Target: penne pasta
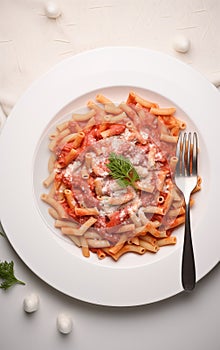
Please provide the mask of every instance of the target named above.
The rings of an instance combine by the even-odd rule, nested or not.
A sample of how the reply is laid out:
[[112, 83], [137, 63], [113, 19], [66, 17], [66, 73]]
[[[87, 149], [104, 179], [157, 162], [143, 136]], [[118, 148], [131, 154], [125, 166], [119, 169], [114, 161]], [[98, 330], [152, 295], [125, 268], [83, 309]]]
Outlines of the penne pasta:
[[76, 215], [79, 216], [86, 216], [95, 215], [93, 216], [99, 215], [99, 212], [97, 208], [77, 208], [76, 206], [75, 211]]
[[41, 199], [55, 209], [60, 217], [63, 218], [68, 218], [68, 216], [62, 205], [50, 196], [46, 194], [42, 194], [41, 197]]
[[43, 181], [43, 185], [47, 188], [53, 183], [55, 177], [55, 173], [53, 170], [48, 177]]
[[77, 224], [74, 222], [66, 220], [61, 220], [57, 219], [54, 224], [55, 227], [57, 228], [68, 227], [77, 228]]
[[[83, 256], [88, 258], [91, 252], [97, 255], [97, 259], [111, 258], [116, 262], [126, 253], [135, 253], [141, 255], [147, 253], [160, 254], [159, 249], [164, 246], [176, 244], [176, 238], [173, 234], [174, 230], [185, 222], [185, 205], [183, 196], [177, 188], [174, 181], [174, 175], [178, 159], [176, 157], [176, 146], [179, 134], [186, 126], [185, 122], [175, 117], [176, 107], [162, 107], [131, 90], [126, 101], [117, 105], [110, 99], [99, 92], [95, 97], [95, 101], [88, 101], [85, 113], [72, 113], [71, 119], [62, 121], [49, 136], [49, 144], [50, 156], [48, 162], [48, 174], [42, 181], [48, 192], [41, 195], [41, 199], [49, 206], [48, 212], [54, 221], [54, 227], [80, 250]], [[201, 189], [201, 177], [199, 176], [193, 194]], [[191, 198], [190, 205], [194, 204], [195, 199]]]
[[104, 251], [108, 254], [116, 261], [123, 255], [126, 253], [131, 252], [136, 253], [142, 255], [146, 252], [146, 250], [145, 248], [141, 246], [132, 245], [126, 244], [128, 245], [124, 245], [116, 254], [112, 254], [110, 251], [105, 248], [104, 247]]
[[88, 247], [88, 242], [85, 237], [84, 238], [83, 236], [79, 238], [82, 251], [83, 256], [85, 257], [89, 257], [90, 256], [89, 245]]
[[90, 111], [84, 114], [75, 114], [75, 112], [72, 116], [72, 118], [75, 122], [76, 121], [80, 122], [87, 121], [96, 115], [96, 113], [95, 109], [91, 109]]
[[176, 144], [178, 140], [178, 136], [176, 136], [165, 134], [162, 133], [160, 137], [161, 140], [167, 142], [174, 143]]
[[150, 243], [144, 240], [140, 239], [140, 246], [151, 252], [155, 253], [159, 250], [159, 246], [155, 245], [153, 245]]
[[130, 91], [127, 102], [131, 102], [132, 103], [134, 102], [139, 104], [143, 107], [151, 109], [149, 108], [156, 108], [159, 106], [156, 103], [148, 101], [149, 100], [144, 99], [138, 95], [134, 92], [132, 91], [131, 93]]
[[151, 113], [155, 115], [164, 116], [169, 116], [175, 113], [176, 112], [176, 108], [159, 108], [151, 107], [150, 110]]
[[172, 236], [164, 238], [158, 240], [157, 243], [159, 247], [161, 247], [167, 245], [171, 245], [176, 244], [177, 239], [176, 238], [175, 236]]

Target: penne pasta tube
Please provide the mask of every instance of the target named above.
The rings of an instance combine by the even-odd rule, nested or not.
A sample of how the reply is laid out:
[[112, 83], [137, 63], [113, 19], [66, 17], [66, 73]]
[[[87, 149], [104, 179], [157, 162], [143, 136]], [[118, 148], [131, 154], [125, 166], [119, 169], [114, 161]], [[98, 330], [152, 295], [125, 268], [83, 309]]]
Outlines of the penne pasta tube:
[[84, 166], [81, 171], [81, 173], [82, 179], [86, 180], [89, 179], [89, 174], [87, 168]]
[[77, 133], [77, 134], [74, 140], [72, 147], [76, 149], [77, 148], [80, 146], [85, 136], [85, 133], [81, 131], [82, 132]]
[[146, 234], [145, 236], [141, 236], [141, 240], [144, 241], [145, 241], [151, 244], [152, 245], [157, 245], [157, 241], [158, 241], [156, 238], [151, 236], [152, 235]]
[[127, 101], [129, 103], [139, 103], [142, 107], [149, 108], [155, 107], [155, 108], [159, 106], [156, 103], [148, 101], [149, 100], [144, 99], [135, 93], [136, 92], [131, 91], [129, 94]]
[[169, 211], [169, 210], [171, 206], [173, 199], [173, 197], [172, 190], [169, 192], [168, 192], [163, 204], [164, 215], [165, 214]]
[[122, 109], [118, 107], [117, 107], [114, 105], [110, 104], [106, 104], [105, 107], [105, 112], [111, 114], [116, 115], [120, 115], [122, 113]]
[[96, 121], [94, 117], [93, 117], [89, 119], [85, 127], [83, 128], [86, 130], [90, 128], [95, 125], [96, 125]]
[[115, 231], [118, 233], [122, 233], [130, 231], [133, 231], [135, 229], [135, 225], [133, 224], [127, 224], [120, 227], [120, 228]]
[[102, 191], [103, 187], [102, 180], [101, 178], [96, 178], [94, 181], [96, 195], [98, 196], [102, 196]]
[[115, 254], [111, 254], [113, 253], [109, 252], [109, 249], [105, 249], [104, 247], [104, 251], [108, 254], [116, 261], [123, 255], [128, 252], [131, 252], [136, 253], [142, 255], [146, 252], [146, 249], [144, 247], [140, 246], [126, 244]]
[[96, 115], [96, 113], [95, 109], [91, 109], [90, 111], [84, 114], [75, 114], [75, 112], [72, 116], [72, 119], [75, 121], [81, 122], [83, 121], [87, 121], [92, 118], [92, 117]]
[[52, 173], [53, 172], [55, 167], [56, 157], [55, 153], [51, 153], [51, 154], [49, 158], [48, 165], [48, 169], [49, 173]]
[[74, 242], [74, 243], [77, 247], [81, 247], [81, 243], [79, 238], [75, 236], [70, 236], [69, 234], [68, 238], [73, 242]]
[[92, 217], [91, 217], [83, 224], [82, 225], [79, 230], [80, 232], [80, 234], [84, 234], [89, 228], [90, 227], [98, 220]]
[[177, 217], [177, 216], [185, 214], [185, 209], [182, 205], [181, 207], [174, 209], [170, 209], [167, 214], [167, 216], [172, 217]]
[[84, 234], [84, 233], [79, 232], [79, 231], [78, 227], [65, 226], [61, 226], [61, 230], [64, 235], [71, 236], [80, 236]]
[[70, 134], [69, 134], [63, 138], [59, 144], [59, 147], [62, 149], [66, 143], [70, 142], [76, 139], [77, 135], [77, 133], [72, 133]]
[[135, 233], [137, 236], [141, 236], [146, 235], [147, 232], [151, 234], [152, 235], [157, 238], [162, 237], [160, 238], [167, 237], [166, 231], [165, 230], [163, 231], [158, 230], [152, 223], [150, 220], [147, 224], [139, 228], [135, 229]]
[[99, 215], [99, 210], [96, 208], [81, 208], [75, 207], [75, 213], [77, 216], [81, 216], [94, 215], [94, 216]]
[[202, 180], [200, 176], [198, 176], [197, 183], [196, 187], [193, 189], [192, 193], [193, 193], [197, 192], [201, 190], [201, 184]]
[[72, 191], [69, 189], [65, 189], [63, 192], [68, 204], [71, 209], [75, 209], [76, 202], [73, 195]]
[[130, 131], [134, 131], [136, 129], [134, 124], [130, 119], [126, 124], [126, 126], [129, 130]]
[[143, 212], [148, 213], [155, 214], [164, 215], [164, 209], [160, 207], [154, 206], [147, 206], [145, 209], [143, 206]]
[[93, 231], [89, 229], [89, 230], [86, 231], [84, 235], [85, 238], [90, 239], [94, 239], [99, 240], [103, 238], [95, 231]]
[[128, 244], [133, 244], [139, 246], [140, 245], [140, 241], [138, 237], [133, 237], [128, 240]]
[[61, 132], [65, 129], [68, 129], [69, 125], [69, 122], [67, 121], [64, 122], [56, 126], [56, 129], [60, 132]]
[[50, 197], [54, 197], [56, 189], [55, 190], [55, 185], [54, 182], [50, 188], [50, 190], [48, 194]]
[[110, 248], [109, 251], [112, 254], [116, 254], [122, 249], [124, 245], [127, 240], [127, 236], [126, 235], [122, 235], [116, 245]]
[[77, 223], [71, 221], [65, 220], [63, 220], [57, 219], [54, 224], [55, 227], [58, 228], [67, 227], [71, 227], [75, 229], [78, 226]]
[[133, 212], [130, 216], [131, 219], [135, 226], [136, 227], [141, 227], [142, 225], [141, 219], [134, 213]]
[[120, 205], [128, 202], [132, 200], [133, 198], [134, 200], [135, 195], [136, 195], [134, 191], [132, 190], [128, 190], [126, 194], [115, 197], [107, 197], [109, 198], [104, 197], [104, 198], [108, 204], [113, 205]]
[[107, 114], [104, 118], [105, 121], [109, 123], [117, 123], [121, 121], [126, 118], [127, 118], [126, 113], [124, 112], [121, 113], [115, 116], [108, 115]]
[[49, 212], [50, 216], [56, 220], [57, 220], [59, 219], [59, 215], [55, 209], [51, 207], [48, 208], [48, 214]]
[[59, 142], [65, 137], [70, 134], [70, 129], [66, 128], [68, 129], [65, 129], [62, 131], [50, 142], [49, 146], [48, 146], [51, 151], [53, 151]]
[[68, 216], [62, 205], [54, 199], [48, 195], [46, 194], [42, 194], [41, 197], [42, 200], [53, 207], [57, 212], [60, 217], [63, 218], [68, 218]]
[[162, 204], [164, 203], [165, 199], [163, 195], [159, 195], [157, 201], [157, 203], [161, 205]]
[[145, 192], [152, 193], [154, 192], [155, 186], [152, 184], [148, 182], [142, 181], [137, 181], [136, 184], [136, 188], [140, 190]]
[[135, 124], [139, 123], [138, 122], [138, 118], [139, 118], [137, 114], [130, 106], [125, 103], [121, 103], [119, 106], [119, 108], [121, 108], [126, 114], [134, 123]]
[[67, 235], [82, 236], [97, 220], [95, 218], [91, 217], [86, 221], [86, 222], [79, 227], [78, 228], [68, 227], [62, 227], [62, 233], [66, 234]]
[[57, 130], [55, 131], [49, 135], [49, 139], [52, 140], [53, 140], [59, 135], [59, 131]]
[[164, 116], [168, 116], [174, 114], [176, 112], [176, 108], [172, 107], [174, 108], [159, 108], [151, 107], [150, 109], [150, 113], [154, 114], [155, 115], [162, 116], [160, 115]]
[[167, 174], [164, 170], [163, 172], [159, 172], [157, 173], [156, 182], [156, 187], [159, 192], [160, 192], [164, 189], [163, 188]]
[[172, 156], [170, 159], [170, 167], [171, 171], [173, 171], [174, 172], [176, 168], [176, 165], [178, 161], [178, 158], [176, 156]]
[[85, 257], [89, 257], [90, 255], [89, 247], [88, 245], [88, 241], [84, 238], [86, 237], [82, 236], [78, 239], [80, 239], [80, 242], [83, 256]]
[[102, 104], [107, 105], [111, 105], [115, 106], [113, 102], [102, 94], [97, 94], [95, 98], [96, 98], [96, 101]]
[[65, 156], [64, 161], [63, 167], [64, 166], [66, 166], [71, 162], [78, 156], [78, 152], [73, 148], [72, 148], [69, 153]]
[[143, 208], [140, 208], [138, 212], [138, 215], [142, 224], [142, 225], [146, 225], [148, 222], [149, 221], [145, 215], [143, 211]]
[[172, 136], [177, 136], [178, 138], [179, 132], [179, 128], [180, 130], [179, 126], [175, 126], [171, 128], [170, 132]]
[[162, 141], [173, 143], [174, 143], [176, 144], [178, 140], [178, 136], [176, 136], [165, 134], [161, 134], [160, 139]]
[[144, 240], [140, 239], [140, 246], [144, 247], [146, 250], [151, 252], [156, 253], [159, 249], [160, 248], [156, 245], [153, 245], [150, 243]]
[[185, 221], [185, 215], [181, 215], [177, 217], [174, 221], [169, 227], [172, 228], [174, 228], [184, 223]]
[[106, 257], [106, 253], [101, 249], [97, 249], [97, 252], [96, 252], [99, 259], [101, 259], [101, 260], [105, 258]]
[[159, 247], [161, 247], [167, 245], [172, 245], [176, 244], [177, 239], [176, 238], [175, 236], [168, 236], [170, 237], [163, 238], [158, 240], [157, 242]]
[[165, 230], [162, 231], [158, 230], [155, 228], [151, 226], [146, 225], [147, 232], [148, 232], [154, 236], [154, 237], [158, 238], [162, 238], [167, 236], [167, 234]]
[[110, 247], [110, 244], [108, 240], [103, 240], [105, 239], [100, 240], [94, 239], [87, 239], [88, 246], [92, 248], [101, 248]]
[[92, 166], [93, 154], [91, 152], [87, 152], [85, 155], [85, 163], [87, 170], [91, 170]]
[[47, 178], [43, 181], [43, 185], [47, 188], [53, 183], [55, 177], [55, 173], [56, 172], [52, 171]]
[[94, 102], [90, 100], [89, 100], [87, 104], [87, 107], [94, 110], [98, 113], [102, 115], [105, 115], [106, 113], [104, 109], [99, 106], [99, 105]]
[[180, 129], [183, 130], [186, 128], [186, 122], [182, 121], [183, 120], [176, 119], [176, 123], [177, 122]]

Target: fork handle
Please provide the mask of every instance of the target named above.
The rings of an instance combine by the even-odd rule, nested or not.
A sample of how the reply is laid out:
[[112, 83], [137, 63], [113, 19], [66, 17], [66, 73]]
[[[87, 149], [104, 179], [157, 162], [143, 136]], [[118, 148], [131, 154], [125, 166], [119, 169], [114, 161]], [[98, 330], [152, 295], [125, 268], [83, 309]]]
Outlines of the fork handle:
[[195, 286], [196, 276], [195, 267], [195, 263], [193, 249], [191, 234], [190, 215], [190, 209], [189, 202], [187, 202], [185, 210], [186, 210], [185, 227], [184, 239], [182, 267], [182, 282], [183, 288], [187, 291], [191, 291]]

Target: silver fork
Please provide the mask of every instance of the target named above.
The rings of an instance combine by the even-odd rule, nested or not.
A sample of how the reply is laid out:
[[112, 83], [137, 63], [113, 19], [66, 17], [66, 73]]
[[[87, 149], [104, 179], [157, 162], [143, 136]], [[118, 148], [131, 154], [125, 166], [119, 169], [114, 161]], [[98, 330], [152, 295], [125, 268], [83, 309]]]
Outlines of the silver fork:
[[176, 168], [175, 177], [175, 181], [177, 186], [180, 190], [184, 196], [185, 200], [185, 225], [184, 240], [182, 262], [182, 282], [183, 288], [187, 291], [191, 291], [195, 286], [196, 280], [196, 276], [194, 255], [191, 235], [190, 212], [190, 197], [193, 190], [197, 184], [198, 156], [198, 135], [194, 132], [192, 137], [191, 131], [188, 133], [180, 134], [177, 145], [176, 154], [178, 160]]

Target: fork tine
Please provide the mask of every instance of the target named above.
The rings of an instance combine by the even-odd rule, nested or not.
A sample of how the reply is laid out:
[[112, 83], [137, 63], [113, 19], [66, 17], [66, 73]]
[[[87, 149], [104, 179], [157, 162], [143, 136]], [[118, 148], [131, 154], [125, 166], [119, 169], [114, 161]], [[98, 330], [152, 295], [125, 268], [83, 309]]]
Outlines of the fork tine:
[[178, 159], [176, 166], [176, 174], [179, 175], [181, 174], [181, 159], [182, 143], [182, 133], [180, 133], [180, 136], [179, 134], [176, 150], [176, 156]]
[[193, 142], [192, 159], [192, 175], [197, 175], [198, 161], [198, 137], [196, 132], [194, 132], [193, 137]]
[[189, 176], [190, 176], [191, 172], [191, 168], [190, 170], [191, 166], [191, 132], [189, 132], [188, 135], [188, 140], [186, 140], [187, 150], [186, 166], [186, 175]]
[[187, 133], [184, 133], [183, 139], [182, 150], [182, 169], [181, 174], [185, 176], [187, 175], [186, 168], [187, 170], [186, 165], [186, 160], [187, 162], [186, 156], [187, 144], [186, 146], [187, 142]]

